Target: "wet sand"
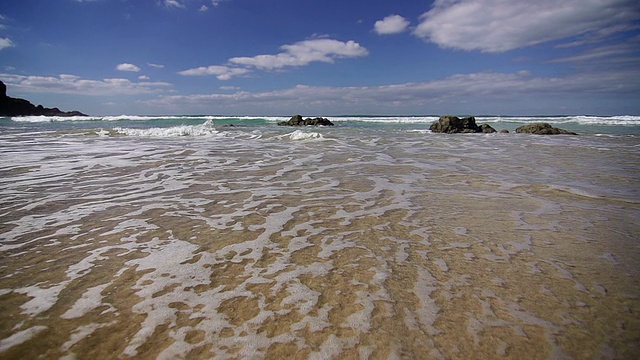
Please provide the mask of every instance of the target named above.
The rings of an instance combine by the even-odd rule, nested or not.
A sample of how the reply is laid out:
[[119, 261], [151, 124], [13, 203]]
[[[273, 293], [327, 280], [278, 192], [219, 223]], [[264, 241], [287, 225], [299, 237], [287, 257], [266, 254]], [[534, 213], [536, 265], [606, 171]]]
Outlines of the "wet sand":
[[[640, 199], [621, 195], [626, 187], [635, 187], [639, 154], [623, 147], [630, 170], [617, 173], [596, 167], [619, 157], [587, 149], [571, 153], [534, 138], [527, 147], [496, 138], [488, 142], [472, 138], [443, 138], [426, 141], [417, 134], [395, 138], [363, 138], [355, 142], [312, 137], [302, 141], [274, 138], [257, 141], [169, 141], [71, 136], [25, 141], [25, 137], [3, 147], [0, 219], [0, 358], [83, 358], [356, 359], [422, 358], [427, 359], [536, 359], [635, 358], [640, 352], [640, 272]], [[586, 170], [593, 175], [593, 184], [610, 184], [611, 190], [588, 192], [562, 176], [574, 176], [577, 182]], [[523, 165], [528, 158], [537, 168]]]

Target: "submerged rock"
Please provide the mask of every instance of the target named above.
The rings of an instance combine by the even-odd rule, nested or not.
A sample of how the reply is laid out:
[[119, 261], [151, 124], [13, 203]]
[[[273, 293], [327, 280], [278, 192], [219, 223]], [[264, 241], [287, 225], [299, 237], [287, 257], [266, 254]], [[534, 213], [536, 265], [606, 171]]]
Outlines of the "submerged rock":
[[576, 133], [572, 132], [562, 129], [554, 127], [547, 123], [536, 123], [532, 124], [529, 124], [521, 126], [515, 129], [516, 133], [525, 133], [541, 135], [555, 135], [562, 134], [573, 135], [577, 135]]
[[0, 80], [0, 116], [80, 116], [88, 116], [78, 111], [64, 112], [57, 108], [46, 108], [41, 105], [36, 106], [27, 100], [19, 98], [14, 98], [7, 96], [7, 86]]
[[334, 126], [334, 124], [329, 120], [325, 118], [318, 117], [314, 118], [309, 118], [303, 119], [302, 115], [294, 115], [290, 120], [286, 121], [279, 122], [277, 126]]
[[474, 117], [469, 117], [461, 118], [454, 116], [441, 116], [437, 121], [431, 124], [430, 130], [435, 133], [494, 133], [497, 131], [487, 124], [477, 125]]

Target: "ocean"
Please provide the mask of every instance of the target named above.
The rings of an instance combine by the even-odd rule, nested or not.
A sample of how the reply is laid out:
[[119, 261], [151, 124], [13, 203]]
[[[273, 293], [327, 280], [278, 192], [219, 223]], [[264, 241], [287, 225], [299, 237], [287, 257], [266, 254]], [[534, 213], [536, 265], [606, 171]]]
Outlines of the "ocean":
[[[472, 359], [634, 359], [640, 355], [640, 116], [475, 117], [478, 121], [510, 134], [433, 134], [428, 129], [437, 116], [336, 116], [333, 127], [279, 127], [275, 123], [288, 117], [122, 116], [81, 118], [29, 117], [0, 119], [0, 358], [7, 359]], [[532, 122], [547, 122], [580, 135], [544, 136], [514, 133], [515, 127]]]

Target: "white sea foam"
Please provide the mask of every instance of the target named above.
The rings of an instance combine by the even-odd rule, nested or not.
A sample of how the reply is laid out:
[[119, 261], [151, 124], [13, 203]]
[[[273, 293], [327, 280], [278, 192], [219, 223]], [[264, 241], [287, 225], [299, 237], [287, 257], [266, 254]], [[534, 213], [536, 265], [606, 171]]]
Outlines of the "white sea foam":
[[130, 121], [146, 121], [167, 120], [178, 121], [227, 120], [238, 120], [242, 121], [261, 120], [272, 122], [287, 120], [288, 118], [283, 117], [263, 116], [151, 116], [129, 115], [105, 116], [42, 116], [26, 116], [12, 117], [11, 119], [16, 122], [39, 123], [59, 122], [88, 121], [103, 121], [107, 122]]
[[322, 134], [315, 132], [307, 132], [300, 130], [296, 130], [293, 132], [282, 136], [282, 138], [287, 138], [294, 141], [307, 140], [321, 140], [325, 138]]
[[5, 339], [0, 340], [0, 354], [15, 346], [23, 343], [27, 341], [39, 333], [47, 329], [47, 326], [33, 326], [33, 327], [17, 332]]
[[329, 119], [334, 122], [363, 122], [378, 123], [401, 124], [420, 124], [425, 123], [429, 124], [433, 122], [438, 120], [439, 116], [369, 116], [353, 117], [351, 116], [342, 116], [338, 117], [330, 117]]
[[[62, 357], [85, 356], [81, 351], [91, 341], [98, 348], [114, 339], [110, 326], [121, 330], [123, 321], [135, 322], [112, 356], [148, 356], [149, 345], [157, 346], [157, 358], [183, 358], [207, 348], [218, 358], [263, 358], [278, 346], [290, 346], [317, 358], [357, 354], [364, 358], [375, 353], [396, 356], [470, 357], [477, 348], [491, 346], [498, 356], [515, 356], [522, 341], [543, 347], [557, 347], [555, 336], [567, 326], [548, 314], [571, 313], [566, 319], [591, 325], [584, 303], [595, 308], [607, 289], [624, 288], [626, 277], [602, 277], [587, 293], [589, 259], [612, 264], [621, 271], [633, 271], [631, 246], [602, 246], [634, 239], [636, 224], [621, 222], [636, 215], [637, 203], [607, 203], [606, 196], [587, 196], [574, 188], [597, 194], [637, 183], [637, 141], [583, 137], [587, 145], [556, 138], [427, 137], [417, 132], [385, 132], [304, 130], [260, 129], [260, 135], [237, 128], [220, 135], [200, 121], [196, 125], [216, 136], [226, 136], [222, 142], [203, 136], [140, 134], [118, 138], [31, 134], [4, 146], [1, 214], [7, 214], [0, 244], [12, 261], [6, 263], [3, 287], [22, 281], [15, 289], [0, 289], [0, 295], [15, 296], [16, 303], [5, 318], [14, 335], [0, 342], [1, 350], [19, 343], [37, 347], [55, 340]], [[529, 294], [529, 276], [550, 291], [533, 290], [533, 296], [556, 296], [555, 301], [521, 301]], [[570, 257], [580, 244], [576, 265], [548, 259], [548, 252], [570, 249], [557, 257]], [[42, 331], [60, 320], [62, 316], [69, 332]], [[395, 336], [415, 337], [417, 347], [408, 342], [399, 348]], [[603, 307], [597, 325], [612, 329]], [[619, 307], [620, 302], [609, 295], [606, 307]], [[593, 150], [594, 143], [618, 156]], [[530, 330], [548, 337], [526, 337]], [[330, 133], [331, 141], [315, 142]], [[597, 242], [595, 256], [588, 248]], [[106, 308], [98, 321], [93, 317]], [[124, 312], [137, 315], [123, 319]]]
[[539, 122], [544, 122], [554, 124], [568, 124], [591, 125], [606, 125], [615, 126], [623, 125], [640, 126], [640, 116], [623, 115], [619, 116], [581, 116], [574, 115], [570, 116], [533, 116], [480, 116], [475, 118], [478, 123], [486, 122], [493, 123], [500, 123], [504, 122], [509, 123], [519, 123], [523, 124]]
[[81, 298], [76, 301], [70, 309], [60, 317], [64, 319], [69, 319], [78, 318], [83, 316], [90, 311], [102, 305], [102, 299], [101, 292], [108, 287], [111, 283], [107, 283], [105, 284], [99, 285], [88, 289], [82, 296]]
[[119, 133], [129, 136], [146, 137], [167, 137], [190, 136], [212, 136], [220, 134], [213, 126], [213, 121], [208, 119], [205, 123], [198, 125], [187, 125], [175, 126], [164, 128], [129, 128], [115, 127], [114, 130]]
[[[118, 115], [116, 116], [29, 116], [12, 117], [12, 121], [34, 123], [93, 121], [115, 122], [124, 121], [193, 121], [250, 121], [254, 120], [272, 122], [286, 121], [289, 117], [273, 116], [153, 116], [127, 115]], [[574, 123], [582, 125], [623, 125], [640, 126], [640, 116], [629, 115], [605, 116], [572, 115], [568, 116], [476, 116], [476, 122], [502, 123], [500, 122], [517, 123], [546, 122], [556, 124], [567, 124]], [[439, 116], [336, 116], [330, 117], [330, 121], [339, 123], [348, 122], [380, 123], [397, 124], [429, 124], [438, 120]]]
[[60, 117], [62, 116], [21, 116], [19, 117], [11, 117], [12, 120], [17, 122], [40, 123], [58, 122], [65, 121], [82, 121], [101, 120], [101, 118], [78, 116]]

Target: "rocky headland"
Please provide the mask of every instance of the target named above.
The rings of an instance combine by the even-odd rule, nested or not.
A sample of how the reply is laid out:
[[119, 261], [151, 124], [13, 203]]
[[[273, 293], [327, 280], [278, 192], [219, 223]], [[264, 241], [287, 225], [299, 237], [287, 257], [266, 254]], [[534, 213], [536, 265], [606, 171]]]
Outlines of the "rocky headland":
[[41, 105], [35, 105], [25, 99], [9, 97], [7, 94], [7, 86], [0, 80], [0, 116], [12, 117], [15, 116], [67, 116], [65, 117], [74, 116], [88, 116], [78, 111], [72, 111], [66, 112], [54, 107], [55, 108], [46, 108]]
[[314, 118], [309, 118], [303, 119], [302, 115], [294, 115], [290, 120], [286, 121], [278, 122], [278, 126], [334, 126], [334, 124], [329, 120], [325, 118], [318, 117]]

